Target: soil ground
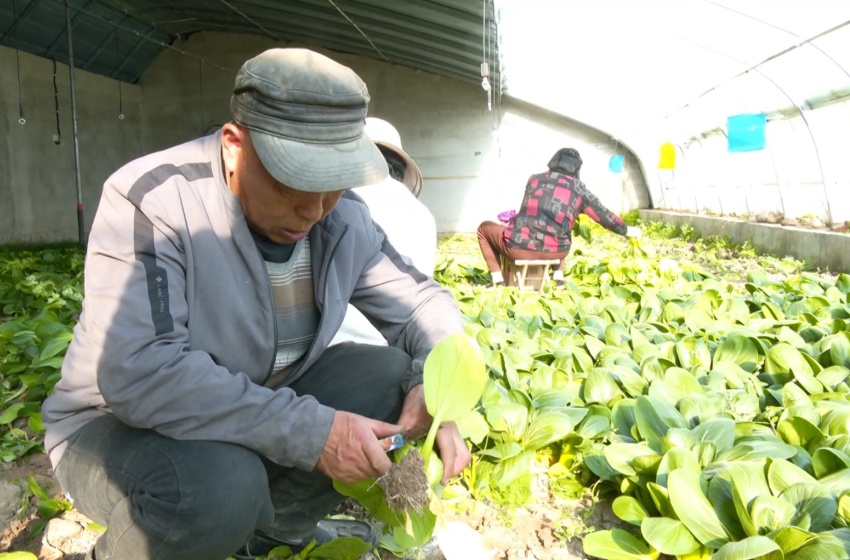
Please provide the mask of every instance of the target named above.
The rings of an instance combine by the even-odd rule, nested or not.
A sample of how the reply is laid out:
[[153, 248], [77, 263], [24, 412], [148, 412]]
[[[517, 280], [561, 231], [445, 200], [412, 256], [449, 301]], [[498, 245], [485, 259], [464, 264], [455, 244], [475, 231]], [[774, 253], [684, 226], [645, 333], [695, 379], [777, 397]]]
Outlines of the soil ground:
[[[448, 507], [440, 522], [462, 522], [477, 532], [488, 557], [495, 560], [576, 560], [589, 558], [582, 553], [580, 537], [589, 528], [611, 528], [621, 525], [605, 502], [594, 503], [588, 498], [570, 501], [553, 497], [546, 486], [546, 476], [540, 476], [535, 484], [532, 498], [526, 506], [507, 513], [483, 502], [476, 502], [464, 511]], [[21, 460], [1, 466], [0, 483], [14, 494], [14, 485], [18, 488], [18, 500], [7, 501], [5, 511], [0, 507], [0, 551], [30, 551], [41, 560], [84, 560], [86, 553], [100, 535], [99, 529], [87, 529], [90, 521], [74, 509], [50, 521], [44, 529], [34, 534], [39, 520], [35, 506], [36, 499], [26, 493], [28, 476], [32, 475], [41, 487], [53, 496], [61, 497], [59, 486], [53, 477], [49, 462], [43, 453], [34, 453]], [[441, 560], [445, 558], [436, 545], [419, 550], [418, 557], [424, 560]], [[380, 557], [384, 560], [396, 558], [384, 552]], [[377, 556], [370, 554], [365, 559], [375, 560]], [[353, 504], [348, 504], [349, 509], [357, 511]]]

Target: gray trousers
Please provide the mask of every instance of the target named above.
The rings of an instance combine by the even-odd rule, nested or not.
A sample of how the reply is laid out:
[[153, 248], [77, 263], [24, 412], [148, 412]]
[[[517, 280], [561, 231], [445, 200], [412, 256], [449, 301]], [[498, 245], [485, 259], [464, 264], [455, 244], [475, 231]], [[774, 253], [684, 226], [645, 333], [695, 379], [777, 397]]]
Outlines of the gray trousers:
[[[97, 560], [224, 560], [246, 543], [257, 528], [281, 538], [309, 535], [316, 523], [344, 499], [332, 488], [332, 481], [318, 471], [307, 472], [274, 464], [248, 449], [237, 445], [212, 441], [184, 441], [168, 438], [154, 431], [129, 427], [110, 414], [93, 420], [72, 435], [56, 471], [57, 478], [80, 512], [108, 529], [95, 544]], [[318, 401], [333, 408], [392, 423], [398, 420], [403, 402], [401, 380], [412, 358], [396, 348], [347, 343], [331, 347], [291, 388], [299, 395], [313, 395]]]

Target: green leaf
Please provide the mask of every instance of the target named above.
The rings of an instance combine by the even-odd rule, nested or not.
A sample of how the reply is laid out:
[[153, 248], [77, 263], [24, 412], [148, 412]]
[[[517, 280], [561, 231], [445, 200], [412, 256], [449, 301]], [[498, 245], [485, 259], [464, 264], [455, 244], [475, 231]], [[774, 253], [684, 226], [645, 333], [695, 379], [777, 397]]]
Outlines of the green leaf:
[[478, 411], [474, 410], [455, 422], [463, 438], [469, 440], [478, 446], [486, 438], [490, 431], [489, 425], [483, 416]]
[[620, 529], [605, 531], [600, 531], [588, 534], [583, 539], [583, 549], [585, 554], [607, 560], [656, 560], [649, 548], [632, 534]]
[[772, 540], [778, 544], [780, 548], [786, 556], [809, 543], [816, 538], [815, 534], [801, 529], [797, 527], [787, 527], [773, 532], [768, 535]]
[[612, 425], [618, 437], [624, 437], [631, 438], [631, 429], [636, 425], [635, 410], [636, 402], [632, 399], [624, 399], [617, 402], [612, 409]]
[[712, 560], [783, 560], [784, 556], [782, 551], [778, 544], [773, 541], [769, 538], [764, 536], [751, 536], [741, 541], [728, 543], [724, 545], [716, 552], [712, 556]]
[[727, 461], [753, 461], [765, 458], [778, 458], [789, 459], [797, 454], [798, 450], [793, 446], [784, 443], [777, 438], [773, 441], [765, 440], [749, 441], [738, 443], [732, 448], [723, 453], [719, 454], [718, 460]]
[[665, 453], [674, 448], [679, 447], [687, 450], [692, 448], [697, 442], [695, 436], [691, 431], [684, 428], [670, 428], [662, 441], [662, 451]]
[[808, 419], [798, 416], [797, 416], [780, 421], [777, 427], [777, 434], [781, 437], [783, 441], [791, 445], [802, 447], [809, 449], [818, 444], [825, 439], [825, 434], [815, 425]]
[[827, 367], [817, 374], [816, 378], [828, 388], [828, 389], [835, 390], [838, 385], [846, 380], [850, 374], [850, 369], [846, 367], [834, 365], [833, 366]]
[[31, 494], [35, 496], [41, 500], [49, 500], [50, 498], [46, 491], [43, 489], [41, 487], [36, 480], [33, 475], [28, 475], [28, 489]]
[[844, 493], [839, 497], [837, 515], [846, 523], [850, 523], [850, 494]]
[[611, 426], [611, 422], [607, 417], [600, 415], [594, 415], [589, 417], [577, 428], [576, 433], [584, 439], [594, 439], [605, 436], [609, 433]]
[[831, 410], [824, 415], [820, 428], [829, 436], [844, 435], [850, 433], [850, 407], [842, 407]]
[[594, 368], [587, 376], [584, 386], [584, 400], [588, 403], [598, 403], [606, 405], [613, 404], [614, 399], [624, 396], [616, 382], [608, 371], [603, 368]]
[[502, 486], [507, 486], [516, 480], [530, 473], [534, 457], [534, 452], [524, 451], [516, 456], [512, 457], [497, 464], [494, 468], [493, 475], [497, 482]]
[[762, 535], [791, 525], [792, 520], [797, 512], [796, 508], [791, 504], [785, 500], [772, 496], [766, 496], [762, 495], [755, 498], [749, 508], [750, 517], [758, 533]]
[[729, 335], [717, 348], [713, 356], [713, 361], [715, 368], [719, 362], [727, 361], [738, 365], [747, 371], [752, 372], [756, 371], [761, 362], [761, 356], [759, 352], [757, 343], [750, 337], [739, 335]]
[[574, 431], [574, 426], [570, 418], [566, 415], [556, 410], [546, 410], [541, 412], [535, 412], [523, 437], [522, 444], [523, 449], [527, 451], [535, 451], [564, 438]]
[[840, 273], [837, 277], [835, 283], [835, 287], [837, 288], [847, 297], [850, 292], [850, 275], [844, 273]]
[[768, 350], [763, 370], [767, 373], [792, 373], [797, 382], [810, 394], [816, 394], [824, 391], [824, 387], [815, 377], [811, 365], [799, 350], [786, 343], [780, 343], [775, 345]]
[[763, 469], [759, 463], [738, 462], [729, 464], [726, 469], [726, 475], [730, 477], [733, 501], [740, 525], [747, 536], [758, 536], [758, 529], [749, 513], [751, 504], [758, 496], [769, 495], [770, 491]]
[[635, 476], [637, 473], [634, 464], [634, 460], [638, 457], [646, 456], [660, 458], [652, 449], [642, 444], [615, 443], [605, 447], [603, 453], [610, 466], [619, 472], [627, 476]]
[[779, 495], [792, 485], [799, 483], [817, 484], [817, 480], [804, 470], [789, 461], [781, 459], [771, 459], [767, 471], [767, 479], [770, 490], [773, 495]]
[[337, 560], [357, 560], [371, 549], [371, 545], [356, 537], [344, 537], [335, 539], [313, 549], [310, 554], [310, 558], [327, 558]]
[[808, 514], [811, 518], [811, 524], [810, 529], [814, 532], [825, 531], [831, 527], [831, 523], [837, 512], [837, 500], [830, 490], [820, 484], [798, 483], [791, 486], [779, 496], [793, 505], [802, 514]]
[[67, 500], [61, 499], [40, 499], [37, 503], [38, 516], [43, 519], [51, 519], [63, 513], [72, 509], [72, 505]]
[[677, 469], [684, 469], [692, 472], [698, 474], [702, 472], [699, 462], [693, 452], [688, 449], [678, 448], [672, 448], [664, 454], [658, 467], [656, 477], [656, 481], [659, 485], [667, 487], [667, 483], [669, 474]]
[[379, 520], [385, 525], [393, 527], [399, 525], [403, 522], [403, 516], [391, 509], [386, 500], [382, 487], [373, 480], [365, 480], [351, 484], [347, 484], [337, 481], [333, 482], [334, 489], [344, 496], [356, 499], [365, 507], [370, 514]]
[[822, 532], [805, 545], [786, 557], [787, 560], [833, 560], [846, 558], [850, 557], [845, 544], [840, 539], [825, 532]]
[[848, 490], [850, 490], [850, 469], [845, 469], [819, 479], [818, 483], [828, 489], [835, 494], [839, 495]]
[[816, 450], [812, 456], [812, 466], [815, 477], [819, 479], [848, 468], [850, 468], [850, 456], [836, 449], [827, 447], [823, 447]]
[[[737, 511], [731, 480], [731, 474], [725, 469], [712, 478], [709, 485], [708, 498], [724, 527], [726, 528], [733, 540], [740, 540], [746, 536], [742, 523]], [[750, 527], [753, 524], [747, 518], [747, 520]]]
[[424, 367], [424, 384], [427, 411], [434, 417], [434, 424], [459, 420], [475, 407], [482, 395], [487, 376], [481, 351], [477, 343], [466, 334], [458, 333], [444, 338], [435, 346], [426, 359]]
[[641, 526], [641, 533], [645, 540], [654, 548], [664, 554], [673, 555], [681, 555], [691, 553], [699, 548], [700, 544], [681, 521], [664, 517], [650, 517], [643, 520]]
[[653, 450], [660, 452], [662, 448], [662, 440], [670, 427], [686, 428], [687, 424], [675, 408], [665, 401], [645, 396], [641, 396], [636, 399], [635, 417], [639, 432]]
[[646, 488], [654, 505], [660, 514], [665, 517], [678, 519], [672, 506], [667, 488], [661, 486], [653, 482], [648, 482]]
[[832, 366], [838, 366], [846, 368], [850, 368], [850, 339], [847, 332], [843, 332], [829, 336], [822, 340], [821, 347], [829, 353], [830, 361]]
[[[395, 542], [407, 550], [423, 546], [432, 536], [436, 523], [436, 515], [426, 508], [420, 513], [413, 511], [406, 512], [405, 517], [405, 523], [394, 526], [392, 532]], [[325, 558], [316, 554], [315, 558]]]
[[39, 361], [43, 362], [65, 351], [73, 337], [73, 333], [69, 331], [64, 331], [56, 335], [50, 339], [41, 351], [38, 357]]
[[647, 518], [649, 514], [642, 504], [632, 496], [619, 496], [612, 502], [612, 509], [615, 514], [620, 519], [636, 526], [640, 526], [643, 520]]
[[639, 374], [627, 367], [621, 366], [610, 366], [606, 368], [622, 387], [625, 392], [631, 397], [637, 397], [644, 393], [648, 384], [646, 380]]
[[735, 422], [727, 418], [717, 418], [705, 422], [694, 428], [692, 432], [697, 441], [702, 442], [711, 442], [715, 444], [718, 453], [725, 451], [734, 445], [735, 435]]
[[2, 414], [0, 414], [0, 425], [9, 423], [17, 419], [20, 411], [25, 407], [25, 403], [15, 403], [10, 406], [4, 410]]
[[676, 514], [694, 536], [703, 544], [710, 548], [718, 548], [727, 542], [730, 537], [702, 490], [701, 478], [699, 474], [683, 469], [671, 471], [668, 478], [668, 490], [671, 503]]

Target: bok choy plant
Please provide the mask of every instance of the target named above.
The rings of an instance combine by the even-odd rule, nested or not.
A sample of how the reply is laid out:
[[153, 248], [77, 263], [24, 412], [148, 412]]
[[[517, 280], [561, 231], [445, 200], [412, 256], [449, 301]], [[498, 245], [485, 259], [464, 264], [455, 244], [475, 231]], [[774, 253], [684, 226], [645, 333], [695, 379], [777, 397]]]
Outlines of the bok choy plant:
[[391, 551], [400, 553], [424, 545], [430, 538], [436, 524], [436, 516], [433, 510], [439, 508], [439, 499], [434, 492], [443, 474], [442, 464], [433, 449], [437, 432], [442, 423], [458, 421], [471, 412], [480, 400], [487, 378], [485, 363], [479, 347], [475, 340], [465, 334], [459, 333], [445, 338], [439, 342], [427, 357], [424, 367], [424, 391], [427, 410], [434, 419], [422, 447], [410, 441], [394, 453], [395, 463], [388, 473], [376, 481], [364, 481], [353, 484], [334, 483], [335, 488], [343, 495], [357, 499], [370, 513], [384, 524], [384, 533], [381, 538], [381, 545]]

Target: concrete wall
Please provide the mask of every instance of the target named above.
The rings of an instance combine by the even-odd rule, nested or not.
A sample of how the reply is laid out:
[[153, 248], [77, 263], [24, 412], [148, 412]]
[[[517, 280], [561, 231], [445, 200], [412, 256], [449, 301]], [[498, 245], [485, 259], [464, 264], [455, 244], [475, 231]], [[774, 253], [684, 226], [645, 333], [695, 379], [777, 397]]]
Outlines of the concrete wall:
[[[0, 47], [0, 181], [0, 242], [77, 240], [77, 205], [73, 129], [71, 110], [69, 68], [62, 64], [56, 64], [56, 88], [59, 104], [59, 144], [55, 142], [57, 131], [53, 62], [20, 51], [18, 58], [14, 49]], [[119, 98], [117, 81], [78, 70], [75, 74], [77, 95], [78, 129], [84, 212], [88, 227], [94, 214], [102, 183], [122, 163], [143, 153], [141, 139], [141, 87], [121, 84], [125, 120], [118, 120]], [[27, 123], [19, 124], [19, 100]], [[18, 66], [20, 70], [20, 97], [18, 85]]]
[[[366, 82], [371, 95], [370, 115], [390, 120], [399, 130], [406, 150], [418, 162], [425, 179], [420, 199], [433, 211], [440, 232], [474, 231], [483, 219], [493, 219], [498, 212], [519, 206], [527, 176], [542, 170], [556, 149], [570, 145], [579, 149], [585, 162], [581, 177], [611, 210], [623, 212], [649, 204], [646, 189], [637, 160], [603, 134], [569, 119], [507, 98], [501, 106], [489, 112], [484, 91], [478, 86], [363, 57], [324, 51], [327, 55], [354, 69]], [[144, 73], [138, 86], [123, 85], [125, 121], [117, 120], [117, 81], [76, 71], [80, 134], [80, 155], [87, 223], [91, 222], [102, 183], [119, 166], [142, 153], [162, 149], [213, 131], [229, 119], [229, 96], [235, 74], [243, 61], [272, 46], [298, 46], [273, 43], [270, 39], [249, 35], [200, 33], [174, 45], [210, 63], [166, 49]], [[17, 125], [17, 93], [14, 51], [0, 48], [0, 112], [7, 127], [19, 127], [12, 135], [0, 134], [0, 169], [14, 162], [14, 179], [0, 185], [0, 242], [76, 238], [74, 169], [69, 109], [67, 67], [59, 66], [63, 140], [59, 147], [52, 146], [52, 62], [21, 54], [25, 71], [24, 96], [33, 107], [28, 111], [39, 124]], [[626, 171], [616, 174], [608, 171], [608, 158], [617, 152], [627, 156]], [[15, 134], [26, 134], [27, 141], [16, 140]], [[45, 153], [55, 153], [46, 161]]]
[[652, 210], [641, 210], [640, 215], [643, 220], [679, 225], [690, 224], [700, 236], [727, 236], [733, 243], [742, 244], [749, 241], [758, 251], [782, 258], [787, 256], [806, 261], [820, 268], [827, 269], [832, 272], [850, 272], [850, 234], [744, 221], [732, 218], [703, 216], [666, 211]]

